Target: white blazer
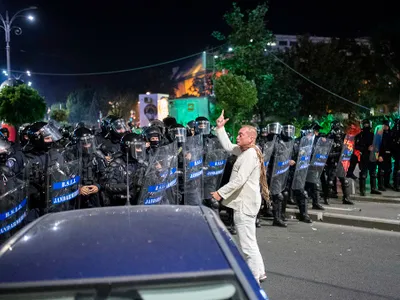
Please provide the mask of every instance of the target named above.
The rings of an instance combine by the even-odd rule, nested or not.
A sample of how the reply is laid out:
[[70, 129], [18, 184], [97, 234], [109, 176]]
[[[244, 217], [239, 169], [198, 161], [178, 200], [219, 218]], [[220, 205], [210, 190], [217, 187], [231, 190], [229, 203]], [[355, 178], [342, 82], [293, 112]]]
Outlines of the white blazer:
[[221, 144], [226, 151], [235, 155], [238, 157], [233, 167], [229, 182], [218, 190], [219, 195], [224, 199], [222, 204], [232, 209], [243, 213], [250, 216], [255, 216], [258, 214], [261, 204], [260, 181], [260, 163], [255, 149], [251, 148], [243, 152], [238, 145], [232, 144], [224, 128], [220, 128], [215, 130]]

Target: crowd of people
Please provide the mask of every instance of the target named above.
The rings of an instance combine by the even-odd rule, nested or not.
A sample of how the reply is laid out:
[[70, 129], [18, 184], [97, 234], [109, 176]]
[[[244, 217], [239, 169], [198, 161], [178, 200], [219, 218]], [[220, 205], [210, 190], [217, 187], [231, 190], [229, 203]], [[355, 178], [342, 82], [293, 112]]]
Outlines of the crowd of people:
[[[227, 225], [232, 234], [236, 234], [233, 212], [219, 203], [211, 194], [229, 181], [236, 157], [227, 153], [211, 130], [210, 120], [201, 116], [185, 125], [179, 123], [172, 117], [153, 121], [139, 133], [135, 133], [122, 118], [110, 115], [103, 119], [98, 133], [97, 128], [80, 122], [75, 127], [61, 126], [54, 121], [25, 124], [19, 128], [17, 142], [8, 142], [8, 132], [3, 130], [0, 137], [0, 171], [3, 183], [0, 189], [0, 239], [5, 239], [22, 226], [49, 212], [107, 206], [164, 204], [185, 205], [205, 205], [218, 212], [223, 208], [228, 212]], [[260, 227], [260, 216], [273, 218], [273, 226], [286, 227], [286, 207], [289, 203], [299, 208], [299, 221], [312, 223], [307, 211], [309, 198], [313, 209], [323, 210], [322, 202], [329, 206], [329, 198], [337, 198], [337, 182], [341, 184], [343, 204], [352, 205], [350, 198], [350, 178], [355, 179], [354, 170], [358, 162], [360, 170], [359, 179], [361, 195], [366, 195], [366, 180], [369, 171], [371, 194], [379, 194], [387, 188], [400, 191], [400, 125], [397, 119], [392, 129], [387, 121], [375, 135], [369, 120], [362, 120], [362, 131], [356, 136], [346, 135], [345, 129], [339, 121], [332, 121], [330, 132], [326, 135], [320, 134], [321, 127], [316, 121], [302, 128], [300, 137], [295, 136], [296, 128], [291, 124], [271, 123], [259, 129], [257, 144], [262, 153], [271, 201], [264, 200], [254, 226]], [[394, 171], [391, 183], [392, 157], [394, 161]], [[359, 158], [353, 152], [353, 148], [360, 152]]]

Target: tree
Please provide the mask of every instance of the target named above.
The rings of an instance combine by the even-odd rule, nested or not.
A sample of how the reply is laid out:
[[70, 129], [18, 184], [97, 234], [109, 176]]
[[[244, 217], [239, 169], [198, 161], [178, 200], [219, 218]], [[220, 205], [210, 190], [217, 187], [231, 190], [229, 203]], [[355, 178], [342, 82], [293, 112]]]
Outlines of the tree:
[[61, 123], [62, 122], [67, 122], [68, 120], [68, 112], [66, 110], [57, 108], [56, 109], [52, 109], [50, 114], [50, 118], [56, 121]]
[[254, 82], [248, 81], [245, 77], [232, 74], [227, 74], [217, 79], [214, 86], [216, 98], [219, 105], [226, 111], [226, 115], [231, 118], [232, 132], [235, 132], [235, 126], [236, 122], [250, 117], [252, 113], [253, 109], [257, 102], [257, 90]]
[[299, 37], [297, 46], [291, 48], [286, 54], [284, 58], [289, 65], [307, 78], [316, 83], [314, 84], [298, 76], [296, 85], [302, 96], [301, 106], [299, 108], [303, 116], [309, 114], [319, 116], [340, 112], [346, 113], [353, 112], [360, 112], [360, 108], [322, 89], [316, 85], [317, 84], [334, 93], [352, 101], [361, 104], [367, 100], [371, 95], [371, 90], [372, 86], [367, 84], [373, 75], [368, 73], [368, 69], [364, 66], [368, 65], [371, 57], [371, 51], [367, 46], [358, 44], [353, 40], [347, 40], [333, 39], [328, 43], [324, 42], [316, 43], [311, 41], [308, 36]]
[[46, 103], [36, 90], [24, 84], [23, 85], [13, 86], [5, 86], [0, 92], [0, 118], [5, 120], [7, 122], [17, 126], [24, 123], [31, 123], [43, 119], [46, 112]]
[[227, 38], [222, 34], [218, 32], [213, 33], [214, 37], [220, 40], [226, 40], [232, 51], [219, 56], [222, 58], [217, 60], [216, 65], [219, 70], [228, 70], [228, 72], [239, 75], [244, 75], [249, 80], [253, 80], [257, 86], [258, 100], [257, 105], [254, 106], [254, 111], [261, 123], [265, 122], [268, 116], [279, 117], [285, 119], [292, 118], [295, 112], [301, 98], [292, 79], [291, 71], [287, 69], [272, 56], [268, 53], [269, 45], [274, 41], [273, 34], [265, 27], [265, 20], [268, 7], [266, 4], [258, 5], [255, 9], [243, 14], [238, 6], [234, 3], [232, 12], [227, 13], [224, 17], [231, 31]]

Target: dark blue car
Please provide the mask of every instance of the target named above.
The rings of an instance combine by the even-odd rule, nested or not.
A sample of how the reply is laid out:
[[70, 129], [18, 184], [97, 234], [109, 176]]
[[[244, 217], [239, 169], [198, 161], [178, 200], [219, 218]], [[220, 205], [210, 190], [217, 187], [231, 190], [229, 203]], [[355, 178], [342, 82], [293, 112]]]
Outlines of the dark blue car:
[[268, 299], [265, 292], [260, 288], [225, 227], [216, 215], [208, 208], [192, 206], [125, 206], [71, 211], [46, 215], [25, 227], [0, 248], [0, 299], [169, 299], [173, 300], [234, 299]]

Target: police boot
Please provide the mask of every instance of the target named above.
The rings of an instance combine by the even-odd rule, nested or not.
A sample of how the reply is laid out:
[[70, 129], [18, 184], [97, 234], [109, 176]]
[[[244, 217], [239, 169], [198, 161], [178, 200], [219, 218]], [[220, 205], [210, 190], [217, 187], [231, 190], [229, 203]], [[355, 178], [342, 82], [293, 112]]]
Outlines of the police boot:
[[362, 196], [366, 196], [366, 182], [365, 178], [362, 177], [364, 176], [360, 174], [359, 182], [360, 194]]
[[271, 218], [275, 215], [273, 213], [273, 209], [271, 203], [272, 202], [267, 202], [264, 208], [263, 214], [265, 218]]
[[255, 223], [256, 227], [257, 228], [261, 228], [261, 222], [259, 217], [259, 213], [256, 218], [256, 225]]
[[[333, 180], [333, 181], [329, 183], [330, 187], [329, 194], [329, 198], [336, 199], [338, 199], [337, 184], [337, 180], [335, 176]], [[329, 205], [328, 201], [327, 201], [324, 196], [324, 202], [326, 201], [325, 205], [326, 204]]]
[[283, 195], [284, 196], [282, 201], [281, 208], [281, 219], [282, 221], [286, 221], [287, 220], [286, 216], [286, 212], [287, 200], [289, 196], [289, 193], [288, 192], [284, 192]]
[[400, 172], [399, 170], [396, 174], [396, 175], [393, 179], [395, 187], [395, 190], [399, 192], [400, 192]]
[[282, 227], [287, 227], [287, 224], [282, 221], [281, 216], [283, 196], [284, 195], [280, 194], [278, 195], [274, 195], [273, 198], [273, 207], [274, 205], [273, 211], [274, 217], [273, 224], [271, 225], [275, 226]]
[[387, 172], [385, 172], [384, 177], [384, 185], [386, 189], [390, 189], [394, 190], [393, 184], [392, 186], [390, 183], [390, 177], [391, 173]]
[[342, 203], [346, 205], [354, 205], [354, 204], [350, 199], [350, 183], [348, 179], [346, 178], [340, 178], [340, 181], [342, 186], [343, 194], [343, 198]]
[[304, 191], [298, 191], [297, 198], [297, 200], [299, 208], [300, 215], [299, 216], [299, 221], [307, 223], [312, 223], [312, 221], [308, 214], [307, 197], [307, 193]]
[[320, 199], [320, 185], [318, 184], [314, 184], [311, 195], [312, 201], [312, 208], [318, 210], [324, 210], [324, 208], [320, 203], [319, 205]]
[[371, 190], [371, 194], [379, 195], [383, 194], [381, 192], [377, 190], [377, 181], [376, 183], [377, 179], [376, 176], [370, 176], [370, 182]]
[[296, 201], [294, 201], [293, 196], [293, 192], [290, 188], [289, 195], [289, 196], [287, 200], [287, 204], [292, 205], [297, 205]]
[[378, 190], [381, 191], [386, 191], [385, 187], [384, 186], [384, 171], [380, 170], [379, 172], [378, 170]]

